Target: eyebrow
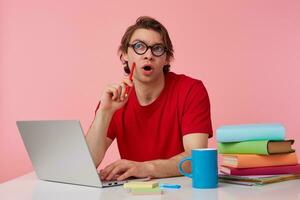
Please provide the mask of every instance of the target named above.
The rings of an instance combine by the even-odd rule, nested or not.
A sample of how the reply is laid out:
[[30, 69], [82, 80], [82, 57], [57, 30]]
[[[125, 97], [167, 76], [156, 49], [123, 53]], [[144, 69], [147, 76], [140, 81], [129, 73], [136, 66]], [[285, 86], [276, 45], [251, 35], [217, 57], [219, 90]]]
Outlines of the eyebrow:
[[[150, 45], [145, 41], [140, 39], [136, 39], [131, 42], [133, 43], [138, 42], [142, 42], [148, 45]], [[158, 45], [163, 45], [164, 47], [164, 44], [160, 42], [159, 43], [155, 43], [149, 46]]]

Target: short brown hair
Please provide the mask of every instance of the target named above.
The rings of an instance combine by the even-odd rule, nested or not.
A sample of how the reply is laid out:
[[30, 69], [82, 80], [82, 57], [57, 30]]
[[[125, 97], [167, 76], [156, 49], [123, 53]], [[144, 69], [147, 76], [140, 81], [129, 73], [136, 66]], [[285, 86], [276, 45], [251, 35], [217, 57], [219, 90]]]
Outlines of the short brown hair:
[[[149, 29], [153, 30], [157, 32], [161, 35], [163, 42], [167, 50], [166, 53], [166, 57], [168, 61], [169, 61], [174, 58], [174, 56], [173, 52], [174, 52], [172, 43], [169, 36], [167, 29], [159, 22], [153, 18], [146, 16], [142, 16], [137, 19], [135, 24], [128, 27], [121, 40], [121, 43], [118, 52], [120, 55], [121, 62], [122, 60], [122, 53], [126, 52], [127, 53], [129, 45], [130, 40], [135, 30], [143, 28], [145, 29]], [[130, 73], [130, 69], [128, 66], [128, 62], [126, 61], [125, 60], [124, 72], [128, 74]], [[163, 69], [164, 73], [165, 73], [169, 72], [170, 64], [166, 64]]]

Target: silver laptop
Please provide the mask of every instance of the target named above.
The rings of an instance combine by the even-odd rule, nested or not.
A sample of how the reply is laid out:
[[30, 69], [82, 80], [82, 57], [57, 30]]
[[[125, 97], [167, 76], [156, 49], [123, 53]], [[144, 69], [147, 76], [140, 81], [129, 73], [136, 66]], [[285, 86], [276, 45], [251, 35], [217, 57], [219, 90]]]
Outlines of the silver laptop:
[[69, 120], [62, 120], [60, 121], [17, 121], [16, 123], [36, 173], [39, 179], [43, 180], [89, 186], [98, 187], [104, 187], [121, 185], [128, 181], [101, 181], [100, 177], [94, 164], [79, 121]]

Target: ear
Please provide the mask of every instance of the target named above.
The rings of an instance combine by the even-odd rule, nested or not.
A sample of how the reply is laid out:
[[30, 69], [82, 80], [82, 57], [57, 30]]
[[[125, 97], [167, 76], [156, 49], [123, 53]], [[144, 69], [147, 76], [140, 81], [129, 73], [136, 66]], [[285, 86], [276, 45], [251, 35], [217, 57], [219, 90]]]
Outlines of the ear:
[[169, 59], [165, 59], [165, 61], [164, 65], [169, 65], [170, 62]]
[[122, 54], [122, 61], [124, 61], [128, 62], [128, 54], [124, 52]]

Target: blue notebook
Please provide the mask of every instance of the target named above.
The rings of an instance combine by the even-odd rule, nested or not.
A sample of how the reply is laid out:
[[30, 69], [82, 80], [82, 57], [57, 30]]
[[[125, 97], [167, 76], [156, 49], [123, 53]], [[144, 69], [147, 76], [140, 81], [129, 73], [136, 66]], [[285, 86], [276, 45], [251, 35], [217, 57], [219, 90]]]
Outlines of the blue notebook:
[[238, 142], [242, 141], [259, 140], [284, 140], [285, 138], [285, 129], [283, 125], [278, 123], [273, 123], [275, 124], [251, 124], [231, 125], [223, 126], [219, 127], [216, 131], [217, 135], [217, 142]]

